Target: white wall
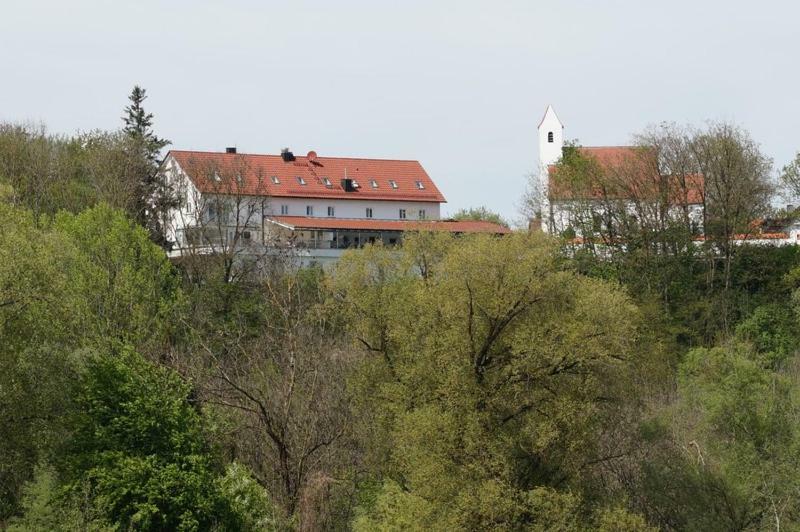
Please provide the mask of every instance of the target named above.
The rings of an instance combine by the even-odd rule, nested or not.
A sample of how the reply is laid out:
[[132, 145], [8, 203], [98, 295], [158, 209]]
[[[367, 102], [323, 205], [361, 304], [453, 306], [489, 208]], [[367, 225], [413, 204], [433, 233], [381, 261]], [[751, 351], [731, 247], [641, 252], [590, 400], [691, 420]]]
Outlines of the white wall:
[[[313, 206], [313, 217], [328, 218], [328, 206], [334, 207], [334, 218], [347, 218], [366, 219], [366, 208], [372, 208], [372, 219], [381, 220], [400, 220], [400, 209], [405, 209], [407, 220], [420, 220], [420, 210], [425, 210], [424, 219], [437, 221], [440, 217], [440, 204], [436, 202], [386, 201], [355, 199], [327, 199], [305, 198], [255, 197], [240, 198], [240, 220], [246, 217], [244, 211], [254, 207], [253, 213], [246, 216], [249, 224], [261, 225], [261, 205], [264, 204], [264, 215], [281, 215], [281, 205], [288, 205], [288, 216], [306, 216], [308, 206]], [[181, 208], [170, 210], [165, 230], [166, 238], [174, 243], [178, 240], [178, 232], [185, 227], [197, 227], [199, 214], [209, 198], [202, 196], [174, 159], [171, 157], [164, 162], [162, 169], [168, 181], [179, 194], [182, 200]], [[235, 224], [236, 207], [233, 198], [228, 197], [226, 203], [230, 204], [229, 212], [235, 217], [230, 223]]]
[[266, 215], [281, 215], [281, 205], [287, 205], [289, 209], [288, 216], [306, 216], [306, 206], [313, 206], [313, 217], [328, 217], [327, 210], [329, 206], [334, 207], [334, 218], [366, 218], [366, 208], [372, 208], [372, 219], [393, 220], [400, 220], [399, 209], [406, 209], [406, 218], [413, 220], [419, 219], [419, 213], [420, 209], [425, 209], [425, 219], [435, 220], [440, 218], [440, 204], [430, 202], [388, 201], [334, 199], [289, 198], [273, 197], [269, 199]]
[[[549, 219], [550, 206], [548, 200], [548, 191], [549, 179], [548, 166], [554, 164], [560, 160], [564, 143], [564, 127], [557, 116], [552, 106], [548, 106], [541, 122], [538, 127], [539, 171], [539, 180], [538, 184], [539, 190], [535, 191], [541, 211], [542, 230], [547, 231], [552, 229]], [[549, 141], [551, 132], [553, 141]]]

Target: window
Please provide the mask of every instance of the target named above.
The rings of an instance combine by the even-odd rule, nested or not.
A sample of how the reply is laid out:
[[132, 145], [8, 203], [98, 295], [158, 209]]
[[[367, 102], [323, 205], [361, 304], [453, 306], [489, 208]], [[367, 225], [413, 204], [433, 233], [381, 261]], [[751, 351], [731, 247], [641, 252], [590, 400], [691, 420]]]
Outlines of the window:
[[334, 213], [335, 211], [333, 206], [328, 206], [327, 209], [327, 214], [329, 217], [333, 217], [335, 215]]
[[325, 186], [330, 188], [331, 186], [332, 188], [332, 183], [328, 177], [323, 177], [323, 181]]
[[549, 133], [548, 131], [548, 143], [553, 143], [554, 141], [554, 134], [551, 130]]
[[426, 219], [426, 213], [425, 209], [420, 209], [418, 213], [418, 217], [421, 221], [422, 220]]
[[213, 175], [213, 179], [218, 182], [222, 181], [220, 180], [222, 179], [220, 173], [215, 170]]
[[353, 188], [359, 188], [360, 185], [358, 183], [355, 179], [352, 179], [352, 184]]
[[417, 189], [421, 190], [425, 188], [423, 182], [418, 180], [417, 182], [416, 180], [416, 185]]
[[274, 184], [280, 184], [280, 181], [278, 177], [273, 175], [272, 177], [271, 175], [271, 179], [273, 183]]
[[389, 182], [391, 187], [394, 189], [397, 189], [398, 187], [398, 185], [396, 181], [394, 180], [390, 180]]
[[309, 216], [313, 216], [313, 206], [309, 205], [307, 205], [306, 210], [306, 215]]
[[289, 206], [285, 204], [283, 205], [281, 205], [281, 215], [288, 215], [289, 213]]
[[406, 219], [406, 209], [399, 209], [399, 218], [402, 219]]
[[372, 208], [366, 208], [366, 218], [372, 218], [373, 216], [373, 212]]
[[375, 179], [371, 179], [370, 182], [372, 188], [378, 188], [378, 183]]
[[306, 182], [302, 176], [297, 176], [296, 178], [299, 184], [302, 185], [306, 185]]

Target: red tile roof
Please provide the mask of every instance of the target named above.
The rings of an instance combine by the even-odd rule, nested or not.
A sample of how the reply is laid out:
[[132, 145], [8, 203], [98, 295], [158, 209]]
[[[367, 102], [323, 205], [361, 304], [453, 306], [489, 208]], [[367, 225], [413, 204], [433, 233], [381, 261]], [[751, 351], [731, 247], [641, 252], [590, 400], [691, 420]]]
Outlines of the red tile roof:
[[[236, 154], [225, 153], [171, 150], [167, 155], [166, 162], [171, 155], [202, 193], [237, 193], [278, 197], [327, 198], [442, 202], [446, 200], [418, 161], [328, 157], [318, 157], [313, 151], [306, 156], [298, 156], [292, 161], [284, 161], [280, 155]], [[346, 192], [340, 182], [346, 176], [355, 180], [359, 186], [355, 191]], [[326, 186], [323, 178], [328, 178], [332, 186]], [[297, 178], [302, 178], [306, 185], [301, 184]], [[377, 183], [377, 188], [372, 186], [372, 179]], [[395, 181], [397, 188], [393, 187], [390, 181]], [[219, 180], [213, 179], [216, 171]], [[275, 176], [280, 183], [272, 182]]]
[[[577, 147], [582, 156], [594, 159], [601, 171], [613, 177], [615, 168], [621, 170], [618, 176], [627, 182], [609, 180], [604, 188], [594, 187], [589, 194], [598, 198], [605, 195], [619, 199], [637, 196], [642, 198], [652, 193], [657, 193], [657, 183], [662, 178], [656, 174], [655, 153], [642, 147], [634, 146], [599, 146], [595, 147]], [[685, 198], [681, 197], [683, 189], [677, 181], [672, 200], [675, 204], [698, 204], [703, 202], [703, 177], [698, 175], [686, 176], [685, 191]], [[572, 190], [569, 185], [558, 180], [556, 174], [557, 166], [552, 164], [548, 167], [549, 181], [549, 192], [553, 200], [570, 200], [581, 195], [581, 191]]]
[[269, 219], [295, 229], [326, 229], [382, 231], [413, 231], [417, 230], [440, 231], [446, 231], [456, 233], [481, 233], [506, 234], [511, 232], [510, 228], [490, 222], [466, 220], [462, 221], [446, 220], [429, 220], [425, 221], [409, 220], [348, 219], [340, 218], [306, 217], [298, 216], [274, 216]]

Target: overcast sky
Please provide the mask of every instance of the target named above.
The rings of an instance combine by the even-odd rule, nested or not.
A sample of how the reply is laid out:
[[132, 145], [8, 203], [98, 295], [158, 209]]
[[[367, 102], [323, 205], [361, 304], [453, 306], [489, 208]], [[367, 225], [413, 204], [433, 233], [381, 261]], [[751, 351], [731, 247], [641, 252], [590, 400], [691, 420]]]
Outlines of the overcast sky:
[[700, 124], [709, 119], [731, 120], [748, 129], [780, 168], [800, 147], [800, 1], [538, 1], [288, 1], [31, 1], [3, 2], [0, 20], [0, 121], [43, 121], [53, 132], [117, 128], [132, 85], [139, 84], [148, 90], [147, 108], [156, 115], [156, 131], [182, 149], [217, 150], [236, 145], [241, 152], [276, 153], [286, 145], [301, 155], [313, 148], [319, 155], [418, 159], [448, 198], [444, 213], [482, 204], [514, 219], [527, 174], [537, 166], [537, 124], [547, 104], [552, 103], [566, 127], [566, 137], [590, 145], [621, 145], [645, 126], [667, 120]]

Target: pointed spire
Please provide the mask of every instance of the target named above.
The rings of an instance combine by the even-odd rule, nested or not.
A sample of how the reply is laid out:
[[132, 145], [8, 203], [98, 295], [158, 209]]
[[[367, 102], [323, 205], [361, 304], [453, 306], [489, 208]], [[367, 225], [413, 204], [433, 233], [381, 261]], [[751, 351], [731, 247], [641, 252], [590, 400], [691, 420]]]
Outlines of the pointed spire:
[[563, 128], [563, 124], [558, 117], [552, 105], [548, 105], [543, 116], [538, 125], [537, 128], [541, 128], [542, 125], [548, 117], [554, 118], [557, 123]]

